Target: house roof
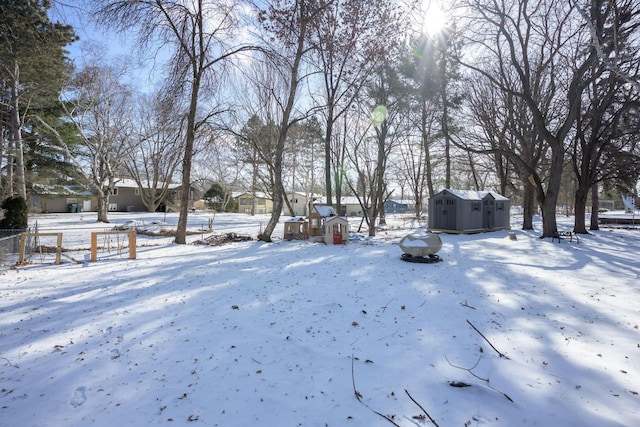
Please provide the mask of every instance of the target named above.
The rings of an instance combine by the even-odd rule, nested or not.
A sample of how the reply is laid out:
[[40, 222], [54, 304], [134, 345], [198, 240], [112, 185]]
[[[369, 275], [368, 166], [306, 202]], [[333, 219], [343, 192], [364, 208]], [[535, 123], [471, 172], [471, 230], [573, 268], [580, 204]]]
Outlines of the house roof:
[[[243, 192], [233, 192], [232, 195], [233, 198], [238, 198], [245, 195], [249, 197], [253, 197], [253, 194], [250, 192], [245, 192], [247, 191]], [[255, 197], [261, 199], [259, 198], [264, 199], [271, 200], [270, 196], [263, 192], [255, 192]]]
[[[135, 180], [126, 178], [121, 178], [116, 181], [115, 188], [140, 188]], [[169, 189], [173, 189], [181, 187], [181, 184], [177, 183], [170, 183], [168, 186]], [[147, 189], [152, 188], [151, 184], [147, 181], [143, 181], [141, 187]], [[161, 188], [163, 183], [158, 183]]]

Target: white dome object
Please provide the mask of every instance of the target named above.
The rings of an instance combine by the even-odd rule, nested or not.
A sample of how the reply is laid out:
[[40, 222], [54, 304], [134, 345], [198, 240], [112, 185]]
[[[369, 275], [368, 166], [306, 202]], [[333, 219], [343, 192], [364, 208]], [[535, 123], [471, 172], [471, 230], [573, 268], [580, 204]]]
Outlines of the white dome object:
[[417, 231], [405, 236], [400, 240], [399, 245], [403, 252], [414, 257], [424, 257], [437, 253], [442, 247], [442, 242], [440, 236], [437, 234], [420, 230], [422, 231]]

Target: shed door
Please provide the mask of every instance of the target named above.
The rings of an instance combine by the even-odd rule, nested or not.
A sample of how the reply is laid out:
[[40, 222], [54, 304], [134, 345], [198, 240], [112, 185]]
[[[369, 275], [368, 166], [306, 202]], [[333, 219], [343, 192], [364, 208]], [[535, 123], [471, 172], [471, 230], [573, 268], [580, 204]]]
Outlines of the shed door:
[[452, 198], [443, 198], [435, 200], [434, 224], [433, 228], [448, 230], [456, 230], [456, 199]]
[[485, 200], [483, 203], [483, 227], [486, 229], [491, 229], [495, 228], [495, 223], [494, 200]]

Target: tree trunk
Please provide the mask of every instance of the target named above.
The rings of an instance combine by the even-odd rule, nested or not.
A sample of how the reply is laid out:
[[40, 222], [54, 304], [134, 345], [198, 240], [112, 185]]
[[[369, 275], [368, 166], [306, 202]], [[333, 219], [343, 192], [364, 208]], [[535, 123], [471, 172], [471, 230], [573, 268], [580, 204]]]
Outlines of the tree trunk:
[[429, 141], [429, 137], [427, 131], [427, 106], [426, 102], [422, 102], [421, 123], [421, 134], [424, 153], [425, 159], [425, 170], [428, 192], [428, 197], [431, 197], [435, 194], [431, 160], [430, 153]]
[[293, 63], [290, 72], [290, 83], [288, 95], [279, 128], [279, 134], [275, 152], [274, 167], [274, 180], [273, 197], [274, 209], [269, 221], [260, 235], [259, 240], [268, 242], [272, 241], [271, 236], [278, 222], [282, 211], [284, 193], [283, 195], [282, 168], [284, 146], [290, 125], [290, 119], [293, 109], [297, 93], [297, 89], [299, 82], [299, 69], [305, 49], [305, 40], [307, 36], [307, 27], [309, 16], [304, 2], [302, 2], [298, 14], [300, 28], [297, 37], [296, 44], [296, 50]]
[[[191, 84], [191, 94], [190, 105], [187, 119], [186, 136], [182, 166], [182, 174], [179, 217], [175, 239], [175, 243], [180, 244], [186, 244], [186, 232], [189, 209], [191, 182], [190, 176], [191, 172], [194, 142], [195, 140], [195, 126], [201, 75], [199, 70], [194, 70], [193, 80]], [[198, 67], [194, 63], [193, 67]]]
[[109, 190], [105, 191], [99, 191], [97, 197], [97, 222], [109, 223], [108, 218], [109, 193]]
[[564, 156], [564, 150], [562, 144], [558, 144], [551, 149], [551, 161], [549, 179], [546, 194], [540, 189], [537, 191], [541, 200], [541, 205], [543, 220], [543, 233], [541, 237], [553, 237], [557, 231], [556, 210], [561, 184]]
[[587, 197], [589, 189], [585, 187], [584, 183], [579, 183], [578, 188], [575, 193], [574, 207], [575, 211], [574, 213], [575, 217], [574, 222], [574, 232], [582, 234], [588, 234], [586, 228], [586, 209]]
[[325, 180], [326, 202], [330, 207], [332, 204], [332, 184], [331, 179], [333, 175], [331, 171], [331, 143], [333, 124], [333, 108], [334, 108], [332, 100], [330, 100], [328, 107], [326, 128], [324, 146], [325, 144]]
[[535, 213], [535, 189], [527, 179], [524, 182], [523, 209], [523, 221], [522, 230], [533, 230], [533, 217]]
[[14, 176], [15, 182], [10, 183], [12, 191], [15, 195], [20, 196], [27, 201], [23, 146], [21, 134], [21, 124], [18, 99], [20, 86], [19, 83], [19, 67], [16, 60], [14, 63], [14, 71], [13, 80], [11, 88], [11, 106], [10, 110], [11, 118], [12, 142], [14, 150], [15, 167]]
[[[289, 199], [286, 194], [286, 191], [283, 186], [282, 190], [283, 198], [287, 208], [290, 217], [295, 217], [295, 213], [292, 205], [290, 200]], [[295, 197], [294, 193], [292, 193], [292, 196]], [[284, 203], [283, 206], [284, 208]]]
[[591, 188], [591, 192], [592, 200], [591, 207], [590, 230], [599, 230], [599, 202], [598, 187], [595, 183]]

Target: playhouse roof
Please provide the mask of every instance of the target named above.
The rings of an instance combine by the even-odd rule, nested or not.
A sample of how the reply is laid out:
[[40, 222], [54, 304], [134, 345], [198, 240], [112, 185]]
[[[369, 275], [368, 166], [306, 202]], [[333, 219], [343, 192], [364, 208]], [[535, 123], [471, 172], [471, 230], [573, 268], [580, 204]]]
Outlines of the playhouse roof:
[[314, 205], [313, 208], [321, 217], [337, 216], [337, 212], [335, 210], [332, 206], [322, 205]]
[[300, 217], [298, 218], [294, 217], [287, 220], [286, 223], [299, 223], [307, 221], [305, 219], [305, 218]]
[[326, 220], [326, 224], [329, 224], [336, 221], [339, 222], [349, 223], [346, 217], [332, 216]]

